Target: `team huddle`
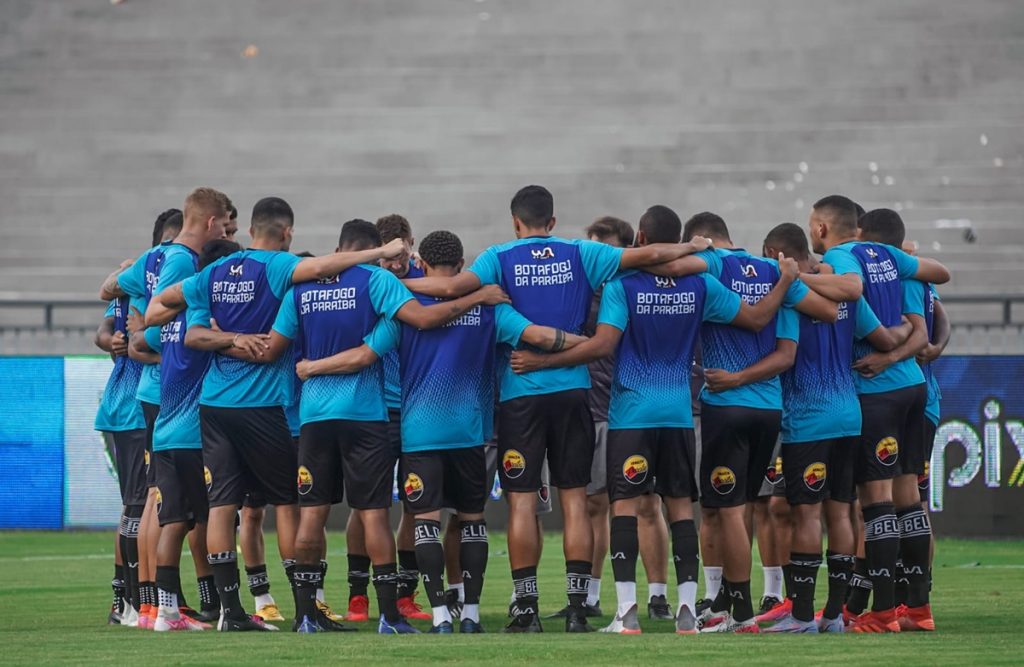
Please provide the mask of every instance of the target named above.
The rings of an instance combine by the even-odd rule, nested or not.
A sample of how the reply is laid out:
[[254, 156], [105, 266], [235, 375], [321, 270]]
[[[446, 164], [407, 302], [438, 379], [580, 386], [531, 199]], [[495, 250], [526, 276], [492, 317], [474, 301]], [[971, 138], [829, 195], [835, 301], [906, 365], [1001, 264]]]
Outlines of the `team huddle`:
[[[567, 604], [557, 614], [568, 632], [591, 632], [600, 608], [602, 566], [610, 553], [617, 605], [606, 633], [640, 634], [636, 570], [640, 559], [648, 574], [647, 616], [675, 623], [675, 632], [896, 632], [935, 629], [929, 602], [933, 543], [925, 499], [940, 395], [929, 366], [949, 341], [949, 323], [932, 286], [951, 279], [944, 265], [903, 251], [905, 226], [894, 210], [865, 210], [845, 196], [831, 195], [815, 203], [806, 228], [787, 222], [770, 229], [757, 255], [734, 246], [723, 218], [705, 211], [684, 222], [669, 207], [652, 206], [634, 227], [616, 218], [600, 218], [586, 229], [588, 241], [556, 237], [553, 197], [543, 186], [526, 186], [510, 202], [515, 240], [487, 248], [467, 269], [461, 240], [449, 231], [432, 231], [417, 244], [408, 221], [399, 215], [343, 223], [336, 252], [319, 256], [290, 254], [295, 217], [287, 201], [269, 196], [253, 206], [248, 249], [234, 243], [238, 212], [226, 194], [202, 187], [156, 220], [152, 247], [111, 273], [99, 290], [108, 308], [96, 342], [115, 359], [95, 425], [112, 436], [124, 508], [116, 548], [111, 622], [161, 631], [273, 631], [284, 618], [271, 593], [262, 529], [266, 505], [274, 508], [280, 556], [295, 602], [294, 632], [343, 632], [371, 619], [368, 587], [374, 586], [379, 634], [419, 633], [409, 620], [430, 621], [430, 633], [483, 633], [479, 604], [490, 550], [484, 509], [497, 479], [507, 503], [512, 595], [506, 632], [542, 631], [537, 572], [542, 546], [541, 515], [551, 510], [550, 487], [558, 488], [563, 521]], [[337, 615], [325, 601], [326, 526], [331, 506], [345, 501], [351, 510], [346, 531], [349, 596], [347, 614]], [[179, 566], [187, 539], [198, 579], [198, 610], [185, 601]], [[752, 543], [755, 535], [764, 567], [765, 593], [758, 607], [751, 596]], [[239, 545], [255, 609], [251, 615], [240, 597]], [[815, 610], [817, 578], [824, 561], [828, 577], [824, 606]], [[388, 521], [396, 484], [403, 516], [396, 532]], [[675, 567], [676, 602], [668, 603], [668, 561]], [[421, 578], [430, 611], [415, 602]], [[702, 556], [705, 593], [697, 600]]]

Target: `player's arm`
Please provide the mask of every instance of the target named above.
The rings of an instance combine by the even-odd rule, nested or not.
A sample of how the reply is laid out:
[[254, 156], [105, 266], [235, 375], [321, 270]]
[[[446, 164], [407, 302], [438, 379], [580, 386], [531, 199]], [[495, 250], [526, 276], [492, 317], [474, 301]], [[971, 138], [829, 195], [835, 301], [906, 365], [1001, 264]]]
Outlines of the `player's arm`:
[[348, 349], [325, 358], [314, 360], [300, 360], [296, 365], [296, 374], [304, 381], [313, 376], [354, 374], [376, 363], [380, 358], [377, 354], [368, 344], [365, 343], [357, 347]]
[[711, 241], [703, 237], [695, 236], [691, 241], [683, 243], [654, 243], [641, 247], [624, 249], [621, 255], [619, 266], [620, 270], [651, 267], [667, 264], [701, 251], [708, 249], [711, 245]]
[[809, 288], [821, 296], [834, 302], [855, 301], [862, 295], [863, 285], [859, 275], [855, 273], [849, 273], [842, 275], [821, 271], [829, 265], [819, 263], [819, 273], [804, 273], [799, 277]]
[[588, 341], [587, 337], [569, 333], [557, 328], [530, 324], [523, 332], [520, 339], [523, 342], [540, 349], [550, 352], [558, 352], [571, 349], [583, 342]]
[[705, 259], [695, 255], [689, 255], [670, 261], [643, 268], [646, 272], [663, 277], [681, 277], [701, 273], [708, 270], [708, 265]]
[[305, 258], [296, 264], [291, 275], [291, 282], [294, 284], [331, 277], [359, 264], [375, 264], [382, 259], [389, 259], [409, 251], [403, 239], [395, 239], [381, 247], [357, 251], [339, 252], [318, 257]]
[[211, 352], [220, 352], [230, 350], [239, 352], [238, 358], [250, 361], [261, 361], [270, 348], [269, 342], [271, 338], [271, 334], [246, 334], [220, 331], [201, 324], [194, 324], [188, 328], [184, 341], [186, 346], [195, 349]]
[[[615, 351], [623, 334], [622, 330], [609, 324], [599, 323], [594, 336], [590, 338], [576, 337], [583, 339], [570, 349], [552, 354], [541, 354], [525, 350], [517, 350], [512, 353], [510, 365], [514, 373], [520, 374], [548, 368], [571, 367], [585, 364], [610, 355]], [[523, 341], [528, 342], [525, 331]]]
[[932, 258], [918, 258], [918, 265], [916, 273], [914, 273], [913, 278], [923, 283], [942, 284], [949, 282], [951, 275], [950, 271], [943, 264]]
[[774, 377], [787, 370], [794, 364], [797, 347], [797, 341], [779, 338], [777, 342], [776, 349], [756, 363], [737, 372], [730, 372], [720, 369], [704, 369], [705, 382], [709, 391], [719, 392], [754, 383]]
[[145, 330], [140, 330], [132, 334], [129, 340], [128, 351], [129, 358], [141, 363], [152, 364], [159, 363], [161, 359], [160, 353], [153, 350], [147, 341], [145, 335]]
[[94, 342], [97, 347], [105, 352], [113, 354], [112, 343], [112, 339], [114, 335], [114, 317], [104, 317], [99, 326], [95, 335]]
[[928, 345], [927, 326], [925, 320], [920, 314], [910, 313], [906, 315], [912, 326], [912, 334], [900, 345], [888, 352], [875, 351], [861, 358], [853, 364], [853, 368], [863, 376], [869, 378], [877, 376], [890, 366], [898, 362], [915, 356]]
[[154, 295], [147, 306], [145, 314], [145, 325], [150, 326], [161, 326], [174, 319], [186, 306], [182, 283], [178, 283], [163, 290], [158, 294]]
[[463, 271], [452, 277], [426, 277], [402, 280], [403, 284], [411, 291], [439, 298], [454, 299], [467, 295], [481, 288], [482, 283], [478, 275], [471, 271]]
[[939, 358], [946, 348], [949, 342], [951, 335], [951, 328], [950, 321], [946, 312], [940, 301], [934, 300], [933, 327], [933, 340], [928, 343], [922, 351], [917, 354], [918, 361], [922, 363], [929, 363]]
[[780, 252], [779, 259], [780, 278], [771, 291], [755, 304], [751, 305], [741, 301], [739, 311], [730, 323], [735, 326], [753, 331], [759, 331], [769, 323], [782, 305], [789, 288], [799, 274], [799, 268], [795, 260], [786, 257]]
[[402, 322], [421, 330], [437, 328], [456, 319], [476, 306], [510, 303], [508, 295], [497, 285], [486, 285], [465, 296], [449, 301], [427, 306], [412, 298], [406, 301], [395, 313], [394, 318]]
[[838, 303], [821, 295], [810, 288], [800, 301], [795, 304], [794, 308], [799, 312], [820, 321], [830, 323], [835, 323], [838, 318]]
[[101, 285], [99, 296], [102, 301], [109, 301], [118, 298], [126, 294], [119, 282], [119, 276], [129, 267], [133, 265], [135, 260], [127, 259], [120, 264], [118, 268], [114, 271], [105, 279]]

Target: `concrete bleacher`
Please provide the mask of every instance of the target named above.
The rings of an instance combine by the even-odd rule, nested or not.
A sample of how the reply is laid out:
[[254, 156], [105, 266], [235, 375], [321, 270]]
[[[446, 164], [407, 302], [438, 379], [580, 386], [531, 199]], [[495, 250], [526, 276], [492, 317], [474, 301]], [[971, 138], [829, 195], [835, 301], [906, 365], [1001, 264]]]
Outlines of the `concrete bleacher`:
[[[43, 2], [4, 0], [0, 13], [0, 299], [90, 299], [110, 269], [145, 248], [154, 215], [181, 202], [191, 187], [206, 183], [230, 193], [245, 217], [256, 198], [274, 193], [291, 201], [298, 217], [295, 250], [331, 251], [343, 220], [401, 212], [411, 219], [418, 235], [443, 227], [461, 234], [469, 255], [510, 235], [507, 201], [519, 186], [536, 181], [555, 192], [560, 232], [573, 236], [598, 215], [613, 214], [635, 221], [649, 204], [666, 203], [685, 215], [701, 210], [721, 212], [741, 244], [756, 248], [767, 229], [781, 221], [805, 222], [812, 201], [833, 191], [849, 194], [868, 207], [898, 207], [923, 252], [939, 257], [956, 272], [947, 294], [1020, 294], [1024, 277], [1024, 5], [1009, 0], [866, 2], [791, 0], [769, 2], [468, 0], [404, 1], [130, 0], [113, 7], [105, 0]], [[3, 351], [88, 351], [88, 337], [41, 344], [8, 335], [0, 343]], [[969, 244], [955, 221], [969, 220], [977, 240]], [[95, 319], [87, 310], [67, 315], [87, 325]], [[250, 43], [259, 49], [255, 57], [242, 56]]]

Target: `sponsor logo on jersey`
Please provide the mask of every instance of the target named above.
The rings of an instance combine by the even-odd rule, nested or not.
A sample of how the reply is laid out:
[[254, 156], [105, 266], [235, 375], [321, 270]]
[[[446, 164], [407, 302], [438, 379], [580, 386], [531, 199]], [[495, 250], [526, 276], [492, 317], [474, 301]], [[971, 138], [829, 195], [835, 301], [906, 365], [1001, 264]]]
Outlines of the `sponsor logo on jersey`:
[[410, 502], [416, 502], [421, 498], [424, 492], [424, 484], [421, 478], [414, 473], [409, 473], [406, 478], [403, 485], [403, 489], [406, 496]]
[[649, 465], [647, 459], [641, 455], [632, 455], [626, 459], [623, 465], [622, 473], [627, 482], [631, 484], [638, 485], [642, 483], [647, 479], [649, 471]]
[[897, 440], [892, 437], [886, 437], [878, 442], [875, 448], [876, 459], [883, 465], [888, 466], [892, 466], [898, 461], [899, 449]]
[[510, 479], [515, 479], [519, 477], [524, 473], [526, 466], [526, 459], [518, 450], [510, 449], [504, 453], [502, 460], [502, 467], [505, 472], [506, 477]]
[[803, 480], [808, 489], [814, 492], [818, 492], [824, 487], [827, 476], [827, 471], [826, 464], [819, 461], [811, 464], [806, 467], [803, 473]]
[[747, 264], [743, 266], [743, 276], [749, 278], [754, 278], [758, 277], [758, 274], [756, 268], [753, 264]]
[[868, 246], [865, 250], [866, 254], [873, 259], [878, 258], [878, 254], [873, 248], [869, 247]]
[[765, 474], [765, 480], [772, 485], [777, 485], [782, 482], [784, 478], [783, 474], [782, 457], [780, 456], [776, 458], [774, 463], [768, 465]]
[[656, 287], [665, 289], [670, 288], [676, 287], [676, 283], [673, 277], [665, 277], [655, 276], [655, 283]]
[[213, 482], [212, 474], [208, 466], [204, 466], [204, 479], [208, 494], [212, 487], [212, 480]]
[[736, 483], [736, 478], [735, 473], [729, 468], [724, 466], [720, 466], [713, 469], [710, 476], [710, 483], [713, 489], [720, 495], [727, 495], [734, 490]]
[[241, 277], [243, 274], [243, 270], [244, 264], [237, 264], [239, 265], [229, 266], [229, 277]]
[[314, 482], [312, 474], [306, 466], [299, 466], [298, 470], [297, 481], [298, 494], [303, 495], [307, 495], [312, 490]]
[[539, 260], [554, 259], [555, 255], [551, 247], [547, 246], [541, 249], [531, 249], [531, 254], [534, 260]]

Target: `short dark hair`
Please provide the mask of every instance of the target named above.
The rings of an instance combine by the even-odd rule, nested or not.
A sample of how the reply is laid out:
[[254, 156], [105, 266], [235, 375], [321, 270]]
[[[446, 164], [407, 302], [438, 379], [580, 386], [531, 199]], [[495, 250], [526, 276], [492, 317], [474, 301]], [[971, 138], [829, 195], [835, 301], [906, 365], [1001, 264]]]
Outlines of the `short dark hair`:
[[382, 243], [387, 243], [398, 238], [411, 242], [412, 236], [411, 226], [406, 218], [398, 214], [392, 214], [378, 219], [376, 223], [376, 227], [380, 234]]
[[238, 214], [238, 209], [233, 203], [230, 208], [229, 215], [229, 220], [237, 220]]
[[430, 266], [457, 266], [464, 258], [463, 246], [458, 236], [449, 231], [433, 231], [421, 241], [419, 248], [419, 254], [423, 261]]
[[842, 195], [833, 194], [819, 199], [812, 207], [814, 211], [818, 211], [831, 216], [833, 222], [841, 231], [852, 235], [856, 233], [858, 220], [863, 213], [864, 209], [851, 199]]
[[252, 213], [251, 224], [254, 229], [254, 235], [259, 236], [272, 231], [278, 233], [282, 232], [285, 228], [294, 226], [294, 214], [292, 209], [286, 201], [278, 197], [266, 197], [261, 199], [254, 205]]
[[537, 228], [546, 226], [554, 216], [553, 196], [546, 188], [536, 185], [528, 185], [519, 190], [511, 200], [511, 214], [529, 228]]
[[772, 229], [764, 239], [764, 246], [776, 248], [788, 256], [798, 260], [807, 259], [810, 255], [807, 237], [803, 229], [798, 224], [786, 222], [778, 225]]
[[905, 225], [901, 217], [895, 210], [880, 208], [865, 213], [858, 222], [860, 229], [860, 238], [865, 241], [872, 241], [900, 248], [904, 242], [906, 234]]
[[178, 232], [182, 228], [183, 220], [181, 209], [171, 208], [160, 213], [155, 220], [153, 231], [153, 240], [152, 245], [159, 245], [162, 241], [166, 231], [169, 229], [176, 228]]
[[715, 213], [705, 211], [692, 216], [684, 225], [682, 238], [683, 242], [688, 242], [695, 236], [701, 236], [729, 241], [731, 242], [728, 228], [723, 218]]
[[647, 209], [639, 221], [639, 230], [643, 232], [648, 242], [653, 243], [679, 243], [682, 230], [682, 223], [678, 215], [671, 209], [662, 205], [656, 205]]
[[241, 250], [240, 244], [226, 239], [218, 239], [207, 242], [202, 248], [199, 257], [199, 268], [202, 269], [221, 258], [225, 257]]
[[611, 237], [616, 237], [619, 241], [622, 247], [628, 247], [633, 244], [634, 234], [633, 227], [627, 221], [611, 216], [604, 216], [597, 219], [584, 230], [588, 238], [594, 236], [600, 239]]
[[360, 250], [379, 247], [382, 245], [380, 233], [374, 224], [362, 219], [354, 219], [343, 223], [339, 239], [339, 247], [343, 249]]
[[295, 257], [306, 258], [311, 258], [316, 256], [311, 252], [309, 251], [303, 251], [294, 253]]

